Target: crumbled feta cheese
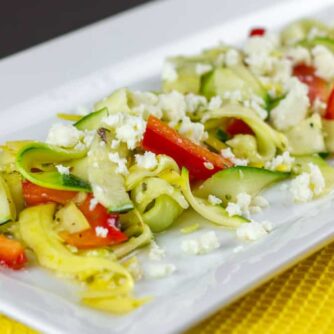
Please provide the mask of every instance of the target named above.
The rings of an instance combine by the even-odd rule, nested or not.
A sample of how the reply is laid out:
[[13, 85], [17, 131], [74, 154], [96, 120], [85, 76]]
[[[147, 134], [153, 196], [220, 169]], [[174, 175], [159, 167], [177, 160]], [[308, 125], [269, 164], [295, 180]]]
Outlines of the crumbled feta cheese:
[[186, 116], [186, 111], [187, 107], [186, 103], [185, 98], [181, 93], [174, 91], [171, 92], [166, 94], [161, 94], [159, 97], [159, 104], [158, 104], [162, 111], [165, 118], [169, 121], [171, 126], [173, 127], [181, 120]]
[[268, 114], [268, 113], [263, 107], [264, 103], [263, 99], [262, 99], [255, 95], [253, 95], [249, 100], [245, 100], [244, 99], [243, 104], [246, 108], [250, 108], [254, 110], [259, 117], [263, 120], [267, 118]]
[[240, 207], [237, 203], [231, 202], [229, 202], [226, 208], [226, 212], [227, 212], [229, 216], [236, 216], [234, 215], [241, 216], [242, 214], [242, 212]]
[[92, 211], [95, 209], [98, 203], [98, 200], [94, 197], [92, 197], [89, 204], [89, 210]]
[[229, 49], [225, 54], [225, 65], [228, 67], [236, 65], [240, 63], [241, 62], [241, 58], [240, 54], [237, 50], [233, 49]]
[[193, 141], [197, 143], [199, 143], [207, 138], [207, 133], [203, 124], [199, 122], [192, 122], [189, 117], [184, 117], [178, 129], [178, 132]]
[[118, 148], [120, 144], [120, 140], [116, 140], [114, 138], [111, 142], [111, 148], [113, 149], [117, 149]]
[[222, 100], [220, 96], [215, 96], [213, 97], [212, 97], [208, 105], [208, 110], [214, 110], [219, 109], [222, 105]]
[[116, 128], [116, 138], [121, 141], [127, 144], [128, 149], [134, 149], [142, 139], [144, 133], [146, 129], [146, 122], [140, 117], [132, 116], [128, 116], [125, 123], [119, 127]]
[[250, 212], [253, 214], [259, 213], [261, 212], [263, 208], [265, 208], [269, 206], [269, 202], [263, 197], [261, 196], [257, 196], [251, 200], [251, 205], [249, 208]]
[[66, 148], [72, 148], [79, 143], [79, 142], [83, 135], [81, 131], [78, 130], [78, 129], [71, 125], [65, 125], [59, 123], [52, 125], [52, 126], [49, 131], [46, 141], [49, 144], [58, 146]]
[[325, 180], [321, 171], [319, 167], [316, 165], [312, 163], [309, 163], [308, 166], [310, 170], [310, 181], [313, 191], [314, 194], [316, 195], [320, 195], [324, 189], [325, 187]]
[[152, 241], [151, 244], [150, 250], [148, 255], [150, 260], [158, 261], [162, 260], [165, 256], [165, 250], [162, 248], [158, 246], [156, 242]]
[[185, 99], [186, 107], [187, 112], [191, 114], [198, 110], [201, 106], [205, 107], [207, 104], [207, 99], [203, 96], [197, 95], [190, 93], [184, 96]]
[[158, 163], [156, 156], [153, 152], [146, 151], [143, 155], [136, 154], [135, 156], [135, 160], [139, 167], [141, 167], [145, 169], [155, 169], [153, 168], [157, 167]]
[[297, 47], [292, 47], [288, 49], [285, 53], [285, 56], [291, 61], [293, 65], [302, 64], [310, 65], [311, 63], [311, 55], [308, 49], [305, 48], [300, 46], [295, 46]]
[[232, 102], [239, 102], [243, 100], [243, 98], [242, 94], [240, 90], [236, 90], [234, 91], [225, 91], [223, 95], [224, 99], [230, 100]]
[[192, 255], [196, 255], [207, 254], [211, 252], [220, 247], [220, 243], [215, 232], [214, 231], [210, 231], [201, 235], [199, 238], [195, 239], [186, 239], [182, 241], [181, 246], [182, 250], [187, 254]]
[[69, 175], [70, 173], [70, 167], [66, 167], [60, 164], [55, 166], [57, 167], [56, 168], [59, 173], [65, 175]]
[[156, 263], [158, 264], [151, 265], [148, 267], [147, 274], [150, 278], [158, 279], [163, 278], [169, 276], [175, 272], [176, 268], [174, 264], [168, 264]]
[[117, 173], [125, 175], [128, 174], [127, 164], [127, 160], [124, 158], [120, 158], [119, 153], [117, 152], [111, 152], [113, 153], [109, 153], [109, 159], [117, 165], [116, 172]]
[[283, 171], [291, 171], [292, 166], [295, 160], [295, 158], [290, 156], [290, 152], [286, 151], [282, 153], [282, 154], [275, 157], [272, 160], [265, 163], [265, 168], [271, 170], [276, 171], [274, 170]]
[[248, 164], [248, 160], [244, 159], [242, 159], [236, 158], [230, 147], [227, 148], [222, 150], [221, 149], [221, 153], [222, 157], [223, 157], [231, 161], [234, 165], [239, 166], [247, 166]]
[[257, 206], [261, 208], [265, 208], [269, 206], [269, 203], [267, 199], [262, 196], [259, 195], [255, 197], [252, 201], [252, 205]]
[[85, 130], [83, 133], [83, 141], [84, 145], [88, 148], [91, 146], [95, 137], [96, 131], [94, 130], [88, 131], [90, 130]]
[[313, 193], [311, 189], [310, 188], [310, 175], [307, 173], [302, 173], [302, 174], [293, 179], [291, 183], [290, 192], [292, 193], [293, 199], [297, 202], [305, 202], [310, 201], [313, 197]]
[[162, 79], [168, 82], [173, 82], [177, 80], [178, 78], [178, 74], [176, 69], [176, 65], [174, 63], [167, 61], [166, 61], [163, 66], [162, 73]]
[[211, 71], [212, 69], [212, 65], [208, 64], [205, 64], [199, 63], [197, 64], [196, 65], [196, 69], [195, 67], [196, 74], [200, 75], [200, 76], [205, 74]]
[[271, 75], [274, 82], [283, 83], [283, 84], [287, 82], [291, 77], [292, 73], [292, 62], [288, 59], [275, 59], [277, 60], [273, 61], [272, 66], [273, 66]]
[[222, 202], [223, 201], [219, 198], [211, 194], [208, 196], [208, 200], [210, 204], [215, 205], [220, 205]]
[[293, 199], [297, 202], [306, 202], [311, 200], [315, 196], [320, 195], [323, 191], [325, 187], [325, 180], [323, 176], [319, 167], [313, 163], [309, 163], [308, 165], [310, 172], [305, 172], [298, 176], [291, 182], [290, 191], [293, 195]]
[[252, 199], [252, 198], [249, 194], [245, 193], [239, 193], [236, 197], [236, 202], [228, 202], [226, 209], [227, 212], [229, 216], [239, 215], [242, 216], [249, 217], [251, 212], [252, 213], [258, 213], [262, 211], [262, 209], [269, 206], [269, 204], [267, 200], [261, 196], [256, 196], [256, 197]]
[[151, 92], [145, 92], [137, 91], [133, 91], [131, 95], [131, 98], [134, 104], [139, 105], [155, 105], [158, 103], [159, 99], [157, 95]]
[[108, 234], [108, 229], [101, 226], [97, 226], [96, 228], [95, 226], [95, 230], [96, 236], [103, 238], [106, 238]]
[[313, 111], [316, 113], [320, 113], [318, 114], [322, 115], [326, 109], [327, 105], [326, 103], [321, 100], [317, 97], [313, 102], [312, 108], [313, 106]]
[[280, 101], [278, 105], [271, 111], [270, 115], [270, 119], [276, 129], [281, 130], [286, 130], [291, 127], [296, 125], [302, 121], [307, 115], [308, 108], [310, 104], [308, 96], [308, 87], [304, 84], [300, 82], [297, 78], [290, 78], [287, 82], [287, 88], [288, 92], [285, 98]]
[[206, 167], [209, 171], [210, 170], [214, 169], [214, 165], [210, 162], [204, 162], [205, 169]]
[[316, 27], [312, 27], [308, 33], [307, 38], [308, 40], [312, 40], [318, 37], [324, 37], [328, 34], [326, 32], [319, 30], [320, 29]]
[[115, 140], [126, 143], [129, 149], [134, 149], [142, 139], [144, 133], [146, 129], [146, 123], [142, 117], [125, 114], [126, 113], [119, 113], [113, 114], [106, 117], [102, 120], [105, 125], [114, 129], [116, 133], [116, 138]]
[[271, 54], [279, 44], [278, 36], [271, 34], [267, 34], [263, 36], [256, 36], [248, 38], [246, 42], [244, 50], [246, 55], [245, 61], [253, 72], [259, 75], [271, 72], [275, 58], [271, 56]]
[[266, 221], [262, 222], [258, 222], [252, 221], [250, 223], [246, 223], [241, 225], [236, 231], [236, 234], [239, 239], [244, 240], [254, 241], [259, 239], [265, 236], [272, 230], [272, 226], [270, 222]]
[[328, 81], [331, 81], [334, 77], [334, 55], [329, 49], [322, 45], [318, 45], [312, 49], [312, 53], [314, 60], [313, 60], [315, 68], [316, 68], [316, 74], [320, 77]]

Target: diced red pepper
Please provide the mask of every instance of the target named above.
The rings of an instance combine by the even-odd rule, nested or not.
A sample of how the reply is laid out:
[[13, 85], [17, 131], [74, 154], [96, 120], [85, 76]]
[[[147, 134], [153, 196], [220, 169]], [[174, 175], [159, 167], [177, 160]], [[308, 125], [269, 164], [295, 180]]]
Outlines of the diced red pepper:
[[254, 134], [253, 130], [243, 121], [239, 119], [232, 119], [229, 123], [226, 128], [226, 132], [231, 136], [233, 136], [239, 134]]
[[295, 76], [302, 82], [308, 86], [308, 95], [311, 103], [313, 103], [315, 99], [319, 99], [324, 102], [326, 102], [329, 94], [329, 88], [327, 82], [315, 74], [315, 68], [304, 64], [298, 64], [293, 69], [293, 75]]
[[10, 239], [0, 233], [0, 264], [12, 269], [17, 270], [22, 269], [27, 262], [27, 258], [24, 251], [24, 248], [20, 242], [16, 240]]
[[[129, 238], [119, 229], [119, 216], [116, 214], [112, 214], [108, 213], [105, 207], [98, 203], [91, 211], [90, 206], [90, 202], [93, 197], [90, 193], [83, 202], [77, 204], [78, 207], [85, 216], [91, 225], [91, 229], [75, 233], [61, 232], [60, 235], [64, 240], [67, 243], [80, 249], [94, 248], [107, 246], [117, 244], [125, 241]], [[96, 235], [96, 228], [100, 228], [98, 227], [108, 230], [106, 237]]]
[[326, 111], [324, 115], [324, 117], [325, 119], [334, 120], [334, 88], [331, 92], [331, 93], [327, 102], [327, 106]]
[[71, 191], [59, 190], [51, 189], [39, 186], [34, 184], [26, 180], [22, 182], [23, 194], [25, 200], [26, 206], [31, 206], [48, 203], [49, 202], [55, 202], [61, 204], [65, 204], [72, 200], [77, 194], [77, 192]]
[[[77, 203], [78, 207], [86, 217], [92, 228], [85, 231], [72, 234], [66, 232], [62, 232], [61, 235], [66, 242], [78, 248], [93, 248], [106, 246], [123, 242], [127, 240], [127, 236], [118, 229], [119, 216], [116, 214], [109, 214], [107, 210], [100, 204], [98, 204], [90, 211], [90, 202], [93, 196], [89, 193], [83, 202]], [[38, 186], [28, 181], [23, 181], [23, 194], [27, 205], [30, 206], [53, 202], [63, 205], [73, 200], [78, 193], [73, 191], [56, 190]], [[107, 236], [104, 238], [96, 235], [95, 227], [100, 227], [108, 230]]]
[[190, 175], [192, 179], [203, 180], [208, 178], [215, 173], [220, 170], [233, 166], [233, 163], [227, 159], [217, 154], [210, 151], [206, 148], [195, 143], [178, 133], [177, 131], [155, 117], [150, 115], [148, 119], [147, 126], [142, 143], [143, 149], [159, 154], [164, 154], [173, 158], [180, 167], [186, 167], [189, 171]]
[[261, 36], [265, 35], [266, 31], [265, 28], [260, 27], [256, 27], [256, 28], [251, 29], [249, 33], [249, 36], [252, 37], [257, 36]]

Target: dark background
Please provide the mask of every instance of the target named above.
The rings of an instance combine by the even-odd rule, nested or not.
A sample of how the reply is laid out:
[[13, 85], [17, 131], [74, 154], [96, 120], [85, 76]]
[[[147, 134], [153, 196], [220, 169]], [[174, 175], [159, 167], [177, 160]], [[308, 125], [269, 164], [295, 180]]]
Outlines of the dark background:
[[152, 1], [153, 0], [2, 0], [0, 3], [0, 58], [4, 57], [60, 35], [120, 12], [138, 5]]

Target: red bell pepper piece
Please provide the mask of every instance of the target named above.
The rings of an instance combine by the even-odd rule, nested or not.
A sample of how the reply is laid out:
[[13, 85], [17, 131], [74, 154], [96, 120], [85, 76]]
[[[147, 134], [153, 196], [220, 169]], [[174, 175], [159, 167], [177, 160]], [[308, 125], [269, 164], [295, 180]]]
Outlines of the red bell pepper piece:
[[150, 115], [148, 119], [147, 126], [142, 143], [143, 149], [159, 154], [164, 154], [173, 158], [180, 167], [186, 167], [189, 171], [191, 178], [199, 180], [207, 179], [212, 175], [220, 170], [233, 166], [233, 163], [220, 155], [212, 152], [205, 148], [195, 143], [178, 133], [177, 131], [155, 117]]
[[[83, 202], [77, 203], [78, 207], [86, 217], [91, 227], [90, 229], [80, 232], [71, 234], [67, 232], [61, 232], [61, 236], [67, 243], [79, 248], [92, 248], [106, 246], [119, 243], [127, 240], [127, 236], [118, 229], [118, 220], [119, 216], [114, 214], [109, 214], [107, 210], [101, 204], [97, 204], [94, 209], [90, 210], [90, 202], [93, 196], [89, 193]], [[73, 191], [56, 190], [38, 186], [28, 181], [23, 181], [23, 194], [27, 205], [29, 206], [42, 204], [50, 202], [54, 202], [63, 205], [73, 200], [77, 193]], [[100, 237], [96, 235], [95, 227], [101, 227], [107, 229], [108, 231], [106, 238]]]
[[0, 233], [0, 264], [12, 269], [17, 270], [22, 269], [27, 261], [27, 258], [24, 251], [24, 248], [20, 242], [16, 240], [10, 239]]
[[[112, 214], [108, 213], [105, 207], [98, 203], [94, 209], [90, 210], [90, 202], [93, 197], [90, 193], [83, 202], [77, 204], [78, 207], [88, 220], [91, 226], [91, 228], [84, 231], [75, 233], [61, 232], [60, 235], [65, 241], [67, 243], [80, 249], [94, 248], [107, 246], [120, 243], [125, 241], [129, 238], [119, 229], [119, 216], [116, 214]], [[108, 231], [106, 237], [98, 236], [95, 229], [99, 227], [103, 228]]]
[[313, 103], [316, 98], [320, 99], [321, 101], [326, 102], [329, 94], [329, 91], [327, 82], [319, 77], [315, 73], [315, 68], [304, 64], [298, 64], [293, 69], [293, 75], [295, 76], [302, 82], [308, 86], [308, 95], [311, 103]]
[[265, 29], [260, 27], [256, 27], [256, 28], [251, 29], [249, 33], [250, 38], [251, 37], [256, 36], [263, 36], [266, 32], [266, 30]]
[[72, 200], [77, 194], [77, 192], [73, 191], [58, 190], [42, 187], [34, 184], [26, 180], [22, 182], [23, 194], [25, 200], [26, 206], [32, 206], [40, 204], [44, 204], [50, 202], [55, 202], [59, 204], [65, 204]]
[[331, 93], [327, 102], [327, 106], [326, 111], [324, 115], [324, 117], [325, 119], [334, 120], [334, 88], [331, 92]]
[[239, 134], [254, 134], [253, 130], [243, 121], [239, 119], [232, 119], [226, 128], [226, 132], [231, 136], [233, 136]]

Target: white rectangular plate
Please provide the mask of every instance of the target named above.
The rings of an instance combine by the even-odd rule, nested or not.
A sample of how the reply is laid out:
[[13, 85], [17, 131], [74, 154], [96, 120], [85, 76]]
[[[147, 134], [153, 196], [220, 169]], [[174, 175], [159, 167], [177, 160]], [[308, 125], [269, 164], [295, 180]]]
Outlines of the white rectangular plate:
[[[273, 1], [269, 7], [266, 1], [260, 0], [256, 2], [237, 0], [231, 5], [219, 0], [194, 1], [186, 0], [174, 0], [160, 2], [105, 21], [0, 62], [1, 119], [0, 126], [1, 142], [9, 139], [26, 138], [44, 139], [50, 124], [55, 121], [54, 113], [71, 111], [79, 105], [89, 105], [95, 100], [121, 86], [129, 86], [142, 89], [158, 89], [162, 60], [169, 54], [196, 52], [221, 40], [234, 44], [239, 42], [245, 37], [249, 27], [259, 25], [277, 29], [288, 22], [302, 16], [317, 16], [327, 20], [334, 11], [331, 1], [295, 1], [283, 2]], [[55, 277], [50, 273], [38, 268], [30, 268], [21, 272], [0, 271], [0, 311], [46, 333], [80, 333], [84, 334], [125, 333], [167, 333], [178, 332], [201, 320], [222, 306], [227, 304], [333, 239], [334, 227], [332, 216], [333, 197], [302, 205], [293, 205], [287, 191], [278, 186], [265, 194], [272, 206], [256, 218], [270, 220], [274, 226], [273, 232], [267, 237], [255, 243], [242, 243], [237, 241], [232, 231], [219, 230], [204, 221], [201, 230], [187, 236], [180, 234], [180, 228], [190, 220], [198, 220], [191, 212], [176, 223], [174, 228], [158, 237], [158, 243], [167, 250], [166, 262], [175, 264], [178, 270], [170, 277], [159, 280], [144, 279], [137, 284], [136, 291], [139, 296], [154, 296], [154, 300], [127, 316], [117, 317], [79, 306], [77, 293], [78, 287]], [[180, 248], [181, 240], [215, 229], [223, 246], [212, 254], [194, 257], [183, 254]], [[150, 264], [146, 249], [140, 255], [144, 269]]]

